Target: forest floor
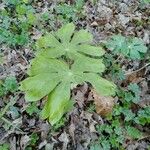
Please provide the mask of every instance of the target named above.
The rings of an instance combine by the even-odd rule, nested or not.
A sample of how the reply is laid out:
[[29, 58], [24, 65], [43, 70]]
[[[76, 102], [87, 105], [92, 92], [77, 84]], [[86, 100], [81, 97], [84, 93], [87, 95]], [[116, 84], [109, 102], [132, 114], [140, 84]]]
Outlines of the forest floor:
[[[110, 150], [150, 150], [150, 53], [149, 48], [150, 22], [149, 18], [150, 12], [150, 5], [148, 0], [96, 0], [31, 0], [1, 0], [0, 5], [0, 95], [0, 150], [38, 150], [42, 149], [49, 150]], [[89, 84], [79, 85], [73, 89], [71, 98], [74, 102], [74, 106], [72, 110], [63, 116], [63, 117], [56, 125], [51, 126], [49, 122], [40, 118], [40, 112], [43, 106], [43, 101], [34, 102], [30, 103], [25, 101], [24, 93], [18, 90], [19, 82], [27, 77], [27, 69], [29, 68], [30, 62], [35, 56], [36, 50], [35, 41], [47, 32], [55, 31], [68, 22], [73, 22], [76, 26], [77, 30], [82, 29], [86, 29], [93, 35], [94, 39], [93, 44], [102, 46], [106, 51], [104, 58], [104, 62], [107, 70], [103, 73], [103, 77], [115, 83], [118, 89], [116, 96], [112, 98], [115, 104], [112, 111], [109, 115], [105, 116], [98, 114], [94, 104], [96, 100], [102, 99], [106, 101], [110, 99], [110, 97], [102, 97], [94, 92]], [[119, 34], [130, 39], [136, 37], [142, 40], [148, 51], [139, 59], [131, 59], [118, 54], [115, 54], [109, 50], [105, 44], [113, 36]]]

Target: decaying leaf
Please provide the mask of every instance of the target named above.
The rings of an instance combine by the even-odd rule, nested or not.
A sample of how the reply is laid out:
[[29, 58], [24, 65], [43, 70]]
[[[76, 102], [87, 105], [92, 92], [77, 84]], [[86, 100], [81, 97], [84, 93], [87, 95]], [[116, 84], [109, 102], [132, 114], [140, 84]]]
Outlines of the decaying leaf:
[[91, 91], [93, 96], [95, 105], [96, 107], [96, 111], [99, 115], [104, 117], [112, 112], [113, 107], [114, 105], [114, 99], [112, 97], [108, 96], [102, 96], [98, 94], [97, 93], [96, 91], [92, 89]]
[[123, 80], [122, 84], [125, 86], [126, 86], [130, 83], [137, 83], [141, 81], [145, 75], [146, 69], [144, 67], [145, 67], [145, 66], [140, 69], [136, 71], [126, 73], [126, 78], [127, 79]]
[[30, 137], [26, 135], [25, 136], [21, 136], [20, 142], [20, 146], [22, 150], [25, 150], [26, 146], [27, 147], [29, 140], [30, 142]]
[[60, 141], [63, 142], [63, 146], [62, 150], [66, 150], [67, 148], [67, 146], [69, 142], [68, 135], [67, 136], [66, 132], [65, 132], [61, 134], [59, 138]]

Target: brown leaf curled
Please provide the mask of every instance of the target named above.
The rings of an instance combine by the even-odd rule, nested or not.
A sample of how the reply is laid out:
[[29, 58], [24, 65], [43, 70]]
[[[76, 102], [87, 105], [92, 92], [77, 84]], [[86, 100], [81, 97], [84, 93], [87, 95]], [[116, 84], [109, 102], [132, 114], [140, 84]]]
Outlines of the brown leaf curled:
[[102, 96], [96, 93], [96, 91], [92, 90], [91, 91], [93, 96], [96, 109], [97, 114], [99, 114], [99, 115], [104, 117], [111, 113], [113, 109], [114, 103], [114, 98], [113, 98], [109, 96]]

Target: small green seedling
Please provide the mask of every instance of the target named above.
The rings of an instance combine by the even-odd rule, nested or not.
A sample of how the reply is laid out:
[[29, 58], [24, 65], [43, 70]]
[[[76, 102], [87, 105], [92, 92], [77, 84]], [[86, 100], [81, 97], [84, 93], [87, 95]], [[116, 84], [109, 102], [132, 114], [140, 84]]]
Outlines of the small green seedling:
[[56, 132], [57, 131], [62, 127], [66, 125], [65, 124], [67, 120], [65, 117], [63, 117], [52, 127], [52, 131]]
[[[1, 22], [0, 29], [0, 44], [6, 44], [9, 46], [23, 46], [30, 42], [29, 38], [30, 40], [30, 33], [29, 31], [32, 27], [33, 26], [37, 24], [37, 22], [38, 18], [34, 8], [29, 4], [25, 3], [27, 2], [27, 0], [23, 1], [24, 0], [5, 0], [4, 3], [9, 9], [7, 9], [5, 8], [0, 10], [0, 18]], [[13, 10], [13, 14], [12, 12]]]
[[26, 111], [30, 116], [35, 113], [36, 114], [40, 113], [39, 112], [39, 110], [35, 103], [35, 102], [31, 103], [30, 103], [26, 109]]
[[0, 97], [5, 95], [9, 92], [13, 93], [13, 92], [17, 91], [18, 87], [18, 84], [16, 78], [12, 76], [8, 77], [3, 81], [0, 81]]
[[137, 116], [134, 121], [138, 124], [145, 125], [146, 124], [150, 124], [150, 106], [148, 106], [144, 107], [144, 108], [139, 110], [137, 114]]
[[127, 126], [126, 129], [128, 136], [132, 138], [133, 139], [138, 139], [142, 137], [142, 133], [136, 128], [129, 126]]

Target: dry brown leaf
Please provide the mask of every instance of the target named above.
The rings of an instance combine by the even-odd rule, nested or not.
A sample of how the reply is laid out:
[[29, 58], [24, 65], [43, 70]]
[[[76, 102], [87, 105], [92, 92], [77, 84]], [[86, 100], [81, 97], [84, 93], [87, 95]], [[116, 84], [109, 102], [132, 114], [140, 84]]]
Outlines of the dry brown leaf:
[[138, 70], [132, 71], [134, 72], [129, 72], [125, 74], [126, 78], [122, 83], [125, 87], [126, 86], [130, 83], [138, 83], [142, 81], [144, 79], [142, 78], [146, 76], [145, 75], [146, 69], [144, 68], [150, 64], [147, 64]]
[[95, 107], [96, 105], [96, 111], [98, 115], [99, 113], [99, 115], [104, 117], [112, 112], [114, 104], [114, 99], [112, 97], [108, 96], [102, 96], [96, 93], [97, 92], [92, 89], [91, 91], [94, 99]]
[[127, 75], [126, 78], [125, 82], [126, 84], [133, 83], [137, 83], [142, 80], [141, 74], [139, 72], [135, 72], [135, 73]]

